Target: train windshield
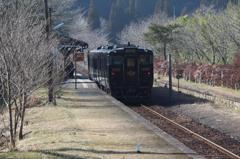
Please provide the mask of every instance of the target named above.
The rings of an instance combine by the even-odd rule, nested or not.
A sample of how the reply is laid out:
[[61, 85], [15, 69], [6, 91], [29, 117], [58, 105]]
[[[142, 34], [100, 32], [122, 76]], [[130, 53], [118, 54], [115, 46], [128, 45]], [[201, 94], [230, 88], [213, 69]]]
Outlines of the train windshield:
[[133, 58], [128, 58], [127, 61], [127, 67], [135, 67], [135, 59]]
[[151, 60], [150, 56], [146, 55], [143, 55], [139, 56], [139, 63], [145, 65], [151, 64]]
[[112, 56], [112, 65], [122, 65], [123, 63], [123, 58], [120, 56]]

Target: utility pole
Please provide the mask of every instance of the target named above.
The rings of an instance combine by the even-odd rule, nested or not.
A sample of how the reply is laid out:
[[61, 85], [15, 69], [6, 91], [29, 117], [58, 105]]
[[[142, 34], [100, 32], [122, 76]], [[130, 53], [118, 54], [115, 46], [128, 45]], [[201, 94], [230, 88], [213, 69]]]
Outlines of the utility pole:
[[48, 12], [49, 16], [49, 23], [48, 21], [49, 27], [49, 34], [52, 30], [52, 8], [50, 7], [48, 8], [49, 14]]
[[45, 11], [45, 15], [46, 27], [47, 41], [49, 38], [49, 30], [50, 32], [49, 25], [49, 15], [48, 10], [49, 12], [48, 4], [48, 0], [44, 0]]
[[[51, 103], [53, 102], [54, 95], [53, 94], [53, 79], [52, 75], [53, 71], [53, 57], [51, 52], [49, 55], [50, 64], [49, 62], [49, 69], [48, 74], [49, 78], [48, 83], [48, 102]], [[49, 40], [50, 31], [51, 21], [51, 8], [48, 7], [48, 0], [44, 0], [45, 12], [46, 28], [46, 38], [48, 42]]]
[[18, 10], [18, 0], [16, 0], [15, 3], [16, 10]]

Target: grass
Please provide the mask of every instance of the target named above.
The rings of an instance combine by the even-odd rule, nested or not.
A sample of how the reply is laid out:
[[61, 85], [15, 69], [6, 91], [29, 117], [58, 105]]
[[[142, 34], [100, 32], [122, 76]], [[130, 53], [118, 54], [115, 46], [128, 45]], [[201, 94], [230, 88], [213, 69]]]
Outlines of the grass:
[[47, 98], [47, 88], [41, 88], [37, 90], [33, 93], [33, 95], [38, 97], [39, 98]]
[[0, 153], [0, 159], [41, 159], [43, 158], [43, 154], [35, 152], [6, 152], [4, 153]]
[[10, 152], [0, 153], [0, 159], [84, 159], [84, 158], [71, 155], [69, 155], [61, 153], [54, 151], [35, 151], [31, 152]]
[[[88, 155], [86, 153], [78, 152], [73, 152], [70, 150], [62, 151], [61, 149], [65, 147], [74, 148], [79, 148], [85, 149], [85, 142], [81, 140], [82, 134], [84, 137], [85, 133], [81, 129], [78, 124], [79, 118], [76, 114], [79, 114], [75, 111], [79, 109], [79, 96], [73, 90], [65, 89], [58, 93], [57, 106], [51, 104], [47, 104], [35, 106], [28, 108], [26, 112], [26, 117], [25, 121], [29, 124], [24, 126], [24, 131], [25, 135], [24, 139], [16, 143], [18, 151], [10, 152], [0, 152], [0, 159], [72, 159], [93, 158], [91, 157], [85, 157]], [[33, 95], [36, 98], [40, 98], [42, 102], [47, 101], [47, 89], [40, 89], [35, 91]], [[61, 98], [62, 95], [65, 98]]]

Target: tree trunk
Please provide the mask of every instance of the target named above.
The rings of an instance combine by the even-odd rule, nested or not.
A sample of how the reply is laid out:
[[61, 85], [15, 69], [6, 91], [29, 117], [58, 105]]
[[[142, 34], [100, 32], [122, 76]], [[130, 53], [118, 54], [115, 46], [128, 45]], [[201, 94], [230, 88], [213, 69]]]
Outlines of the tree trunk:
[[213, 58], [212, 56], [213, 60], [212, 58], [212, 64], [214, 65], [216, 62], [216, 56], [214, 52], [213, 54]]
[[19, 134], [19, 140], [22, 140], [23, 138], [23, 129], [24, 121], [26, 106], [27, 102], [27, 98], [26, 93], [24, 93], [22, 99], [23, 100], [21, 114], [21, 120]]
[[222, 61], [225, 66], [227, 63], [227, 59], [224, 57], [222, 57]]
[[10, 80], [10, 76], [11, 78], [10, 73], [8, 70], [8, 74], [7, 77], [8, 75], [7, 82], [7, 87], [8, 95], [7, 93], [8, 97], [8, 104], [9, 118], [9, 122], [10, 138], [10, 146], [11, 144], [10, 148], [12, 151], [15, 147], [15, 141], [13, 129], [13, 123], [12, 110], [11, 97], [11, 93]]
[[15, 105], [15, 117], [14, 122], [15, 120], [14, 127], [14, 135], [16, 139], [17, 129], [17, 128], [20, 114], [19, 116], [19, 108], [16, 100], [14, 101]]
[[12, 115], [12, 108], [10, 103], [8, 103], [9, 105], [8, 104], [9, 112], [9, 122], [10, 136], [10, 142], [11, 146], [10, 149], [14, 149], [15, 147], [15, 142], [13, 130], [13, 126]]
[[167, 44], [168, 43], [164, 42], [164, 60], [167, 60], [167, 53], [166, 52]]
[[49, 103], [53, 103], [54, 101], [54, 87], [53, 83], [54, 85], [53, 80], [53, 57], [51, 52], [50, 54], [49, 58], [50, 56], [49, 70], [48, 74], [49, 78], [48, 85], [48, 101]]

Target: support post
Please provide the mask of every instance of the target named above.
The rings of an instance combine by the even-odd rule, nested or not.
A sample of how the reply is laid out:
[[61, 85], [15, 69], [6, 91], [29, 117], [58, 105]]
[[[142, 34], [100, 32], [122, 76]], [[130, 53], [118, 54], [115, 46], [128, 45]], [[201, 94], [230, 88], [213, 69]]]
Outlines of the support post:
[[169, 103], [171, 103], [172, 97], [172, 66], [171, 55], [170, 53], [168, 58], [169, 62], [169, 68], [168, 72], [169, 76]]
[[49, 10], [49, 14], [48, 12], [49, 16], [48, 24], [49, 26], [49, 34], [52, 30], [52, 8], [50, 6], [48, 10]]
[[[48, 74], [49, 78], [48, 83], [48, 102], [51, 103], [53, 102], [54, 95], [53, 94], [53, 79], [52, 75], [53, 71], [53, 61], [52, 57], [53, 59], [52, 53], [50, 53], [49, 61], [50, 60], [49, 66], [49, 70]], [[51, 8], [48, 7], [48, 0], [44, 0], [45, 12], [46, 28], [46, 40], [49, 41], [50, 30], [51, 22], [51, 13], [48, 12], [51, 12]]]
[[179, 81], [180, 79], [178, 77], [178, 94], [180, 92], [179, 88], [180, 86]]
[[77, 75], [76, 77], [77, 73], [77, 68], [76, 55], [76, 51], [74, 51], [74, 58], [75, 72], [75, 76], [74, 74], [75, 78], [74, 76], [75, 80], [75, 89], [77, 89]]

